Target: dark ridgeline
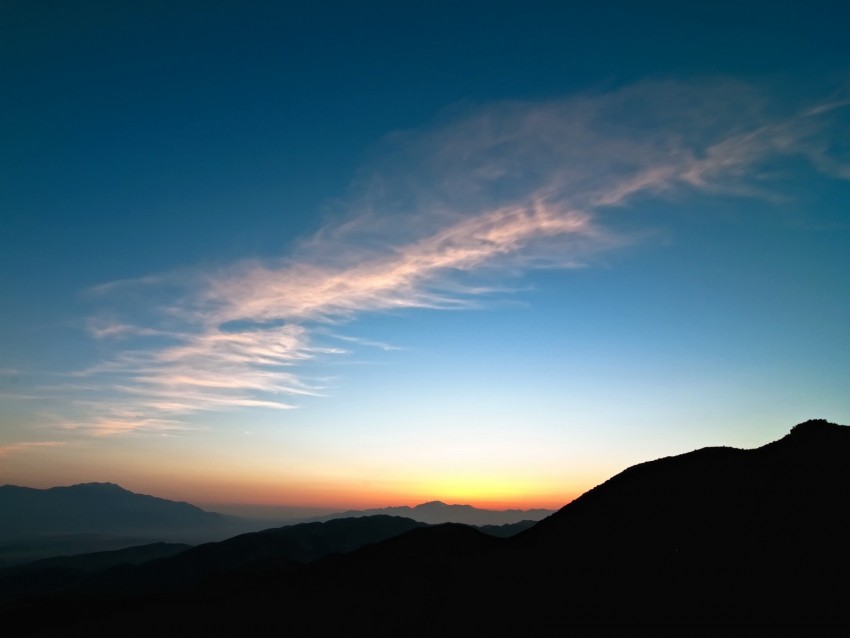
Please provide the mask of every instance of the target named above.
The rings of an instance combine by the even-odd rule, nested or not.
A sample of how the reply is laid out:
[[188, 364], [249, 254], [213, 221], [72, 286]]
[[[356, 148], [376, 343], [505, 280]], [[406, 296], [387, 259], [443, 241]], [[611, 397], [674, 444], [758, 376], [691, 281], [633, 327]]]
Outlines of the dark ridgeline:
[[162, 541], [193, 544], [224, 539], [256, 527], [253, 522], [230, 516], [205, 511], [191, 504], [135, 493], [111, 483], [88, 483], [77, 485], [39, 489], [9, 485], [0, 486], [0, 568], [53, 556], [113, 550]]
[[411, 507], [401, 506], [364, 510], [351, 510], [310, 519], [310, 521], [325, 521], [341, 518], [380, 515], [398, 516], [432, 524], [439, 524], [448, 522], [459, 523], [495, 530], [497, 535], [509, 535], [505, 529], [495, 529], [508, 525], [527, 527], [534, 522], [552, 514], [554, 510], [538, 509], [523, 510], [511, 509], [502, 511], [482, 509], [462, 504], [448, 504], [438, 501], [432, 501]]
[[135, 493], [111, 483], [88, 483], [69, 486], [39, 489], [9, 485], [0, 486], [0, 568], [26, 563], [48, 557], [115, 550], [161, 542], [176, 542], [194, 544], [224, 540], [238, 534], [257, 531], [288, 524], [377, 515], [400, 516], [431, 524], [451, 521], [480, 526], [493, 535], [507, 536], [521, 531], [552, 512], [545, 510], [518, 510], [496, 511], [479, 509], [466, 505], [449, 505], [433, 502], [411, 507], [394, 507], [372, 510], [346, 512], [297, 521], [280, 522], [227, 515], [205, 511], [191, 504]]
[[141, 565], [179, 554], [193, 547], [186, 544], [157, 542], [123, 549], [66, 556], [56, 556], [0, 569], [0, 604], [23, 597], [61, 591], [66, 591], [77, 586], [103, 577], [103, 573], [118, 567], [125, 569], [133, 565]]
[[310, 562], [331, 554], [349, 552], [368, 544], [385, 540], [426, 524], [408, 519], [387, 515], [334, 520], [326, 523], [306, 523], [243, 534], [220, 542], [205, 543], [194, 547], [186, 545], [159, 543], [113, 551], [45, 559], [0, 570], [0, 603], [8, 603], [27, 595], [40, 595], [59, 592], [106, 596], [118, 593], [122, 596], [179, 591], [223, 572], [232, 577], [236, 572], [249, 574], [283, 568]]
[[114, 534], [147, 533], [173, 529], [213, 528], [226, 522], [229, 517], [208, 512], [189, 504], [131, 492], [111, 483], [88, 483], [69, 486], [38, 489], [8, 485], [0, 486], [0, 538], [11, 538], [33, 534]]
[[816, 420], [797, 425], [782, 439], [757, 449], [707, 448], [634, 466], [601, 484], [531, 528], [511, 538], [497, 538], [461, 524], [422, 526], [360, 549], [289, 567], [261, 561], [252, 570], [224, 571], [178, 591], [133, 594], [111, 591], [66, 593], [15, 601], [0, 609], [0, 622], [10, 635], [142, 636], [157, 635], [381, 635], [392, 636], [523, 635], [565, 631], [572, 627], [830, 627], [850, 624], [846, 586], [850, 555], [845, 518], [850, 494], [850, 428]]
[[[0, 603], [35, 595], [62, 592], [113, 594], [119, 592], [123, 595], [156, 592], [178, 591], [221, 573], [268, 571], [310, 562], [331, 554], [349, 552], [369, 544], [379, 542], [428, 524], [401, 517], [384, 515], [374, 515], [321, 522], [303, 523], [238, 535], [224, 541], [206, 543], [196, 546], [171, 543], [155, 543], [118, 550], [48, 558], [0, 569]], [[476, 528], [491, 536], [509, 537], [529, 528], [535, 521], [524, 521], [519, 523]]]
[[0, 568], [54, 556], [108, 551], [161, 542], [194, 544], [222, 540], [241, 533], [263, 529], [270, 526], [261, 521], [209, 512], [190, 504], [132, 492], [112, 483], [87, 483], [68, 486], [39, 489], [9, 485], [0, 486]]

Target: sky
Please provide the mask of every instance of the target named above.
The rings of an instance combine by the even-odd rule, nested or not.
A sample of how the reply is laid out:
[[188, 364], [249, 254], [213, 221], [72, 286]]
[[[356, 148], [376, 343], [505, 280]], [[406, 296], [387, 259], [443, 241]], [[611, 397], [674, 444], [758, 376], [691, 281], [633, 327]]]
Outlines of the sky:
[[631, 465], [708, 446], [759, 447], [810, 417], [850, 424], [850, 38], [850, 9], [834, 2], [485, 2], [26, 2], [0, 1], [0, 483], [39, 487], [112, 481], [134, 491], [196, 503], [335, 508], [379, 507], [437, 500], [495, 508], [558, 507]]

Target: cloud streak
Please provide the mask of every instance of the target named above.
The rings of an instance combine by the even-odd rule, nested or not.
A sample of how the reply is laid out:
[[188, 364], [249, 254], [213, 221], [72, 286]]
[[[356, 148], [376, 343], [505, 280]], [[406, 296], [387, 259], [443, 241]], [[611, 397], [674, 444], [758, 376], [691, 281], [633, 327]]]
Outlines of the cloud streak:
[[792, 155], [806, 157], [816, 169], [841, 178], [850, 176], [847, 165], [833, 155], [826, 140], [826, 119], [845, 108], [847, 102], [836, 102], [780, 113], [759, 89], [734, 82], [714, 81], [701, 83], [645, 83], [616, 91], [537, 103], [510, 102], [453, 110], [428, 129], [391, 134], [377, 149], [374, 160], [362, 169], [347, 200], [335, 203], [332, 217], [315, 236], [303, 239], [291, 254], [277, 260], [248, 260], [210, 271], [147, 277], [139, 281], [106, 283], [91, 292], [106, 302], [121, 290], [143, 286], [147, 298], [160, 287], [169, 292], [142, 326], [124, 320], [115, 311], [89, 320], [90, 335], [104, 342], [125, 344], [114, 357], [82, 374], [109, 390], [110, 400], [90, 405], [93, 432], [109, 433], [179, 429], [181, 419], [198, 412], [248, 408], [288, 409], [297, 405], [297, 397], [322, 395], [323, 382], [309, 380], [303, 368], [311, 362], [349, 352], [342, 344], [358, 344], [349, 338], [329, 339], [321, 326], [345, 324], [364, 314], [417, 308], [460, 309], [472, 306], [496, 290], [489, 283], [498, 275], [538, 268], [578, 268], [592, 264], [595, 256], [636, 241], [634, 236], [616, 229], [632, 203], [648, 197], [683, 197], [698, 192], [758, 193], [764, 163]]
[[67, 443], [59, 441], [24, 441], [0, 446], [0, 457], [10, 456], [16, 454], [23, 453], [34, 450], [44, 448], [52, 448], [64, 446]]

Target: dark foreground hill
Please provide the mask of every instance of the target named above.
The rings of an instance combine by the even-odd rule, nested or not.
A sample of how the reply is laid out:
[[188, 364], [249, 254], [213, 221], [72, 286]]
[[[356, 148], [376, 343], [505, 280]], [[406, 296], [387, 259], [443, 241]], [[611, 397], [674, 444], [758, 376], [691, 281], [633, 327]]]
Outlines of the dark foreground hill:
[[283, 635], [296, 636], [379, 635], [390, 636], [537, 635], [585, 627], [667, 627], [680, 632], [682, 627], [793, 629], [845, 627], [850, 621], [847, 604], [850, 545], [847, 541], [846, 509], [850, 499], [850, 428], [820, 421], [798, 424], [785, 438], [757, 449], [710, 448], [634, 466], [590, 491], [530, 529], [509, 539], [496, 538], [464, 525], [425, 526], [348, 553], [332, 555], [307, 564], [248, 572], [226, 572], [176, 592], [152, 592], [142, 596], [70, 595], [36, 599], [3, 609], [0, 619], [9, 635], [148, 636]]
[[216, 574], [254, 573], [284, 568], [313, 561], [331, 554], [348, 552], [395, 536], [426, 524], [400, 517], [374, 516], [335, 520], [325, 523], [305, 523], [238, 535], [225, 541], [205, 543], [195, 547], [161, 543], [115, 551], [51, 558], [0, 570], [0, 605], [23, 597], [57, 593], [114, 598], [149, 593], [178, 592]]
[[[126, 597], [143, 593], [178, 592], [219, 574], [242, 572], [253, 573], [274, 570], [314, 561], [328, 555], [349, 552], [369, 544], [379, 542], [427, 524], [398, 516], [374, 515], [320, 522], [302, 523], [237, 535], [224, 541], [204, 543], [194, 547], [184, 544], [156, 543], [116, 550], [48, 558], [0, 569], [0, 605], [24, 598], [59, 593]], [[476, 527], [483, 533], [498, 537], [512, 536], [532, 526], [533, 520], [512, 524]]]

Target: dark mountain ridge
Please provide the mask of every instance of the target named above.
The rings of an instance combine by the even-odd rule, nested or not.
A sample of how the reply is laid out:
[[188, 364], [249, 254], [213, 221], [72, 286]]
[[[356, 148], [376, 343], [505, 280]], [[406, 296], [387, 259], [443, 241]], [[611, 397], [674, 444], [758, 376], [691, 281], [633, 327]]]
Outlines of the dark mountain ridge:
[[[0, 570], [0, 602], [13, 600], [26, 595], [39, 595], [55, 592], [96, 592], [109, 597], [125, 597], [130, 594], [153, 591], [174, 591], [197, 584], [214, 574], [241, 571], [266, 571], [310, 562], [331, 554], [349, 552], [368, 544], [378, 542], [428, 524], [401, 517], [382, 515], [375, 515], [296, 524], [238, 535], [220, 542], [205, 543], [194, 547], [182, 544], [157, 543], [118, 550], [48, 558]], [[483, 533], [497, 537], [508, 537], [533, 525], [533, 520], [513, 524], [476, 527]]]
[[618, 545], [637, 545], [683, 549], [683, 543], [717, 544], [725, 542], [739, 544], [747, 540], [761, 543], [781, 543], [812, 534], [815, 529], [827, 536], [840, 529], [841, 503], [847, 497], [850, 474], [850, 428], [819, 420], [811, 420], [795, 426], [785, 437], [761, 447], [749, 450], [726, 447], [711, 447], [635, 465], [597, 486], [520, 536], [523, 541], [541, 543], [552, 538], [563, 539], [584, 536], [584, 541], [609, 542], [616, 538]]
[[173, 592], [104, 603], [103, 597], [62, 597], [37, 600], [0, 612], [0, 618], [14, 634], [49, 635], [58, 628], [47, 619], [61, 617], [63, 635], [148, 635], [167, 625], [174, 635], [260, 635], [278, 629], [295, 636], [359, 635], [414, 636], [479, 635], [537, 635], [586, 627], [699, 628], [791, 629], [832, 628], [850, 625], [845, 585], [850, 568], [850, 546], [846, 541], [846, 508], [850, 498], [850, 428], [815, 419], [801, 424], [780, 440], [755, 449], [707, 448], [634, 466], [594, 488], [528, 530], [508, 539], [489, 537], [465, 525], [424, 526], [351, 552], [334, 554], [306, 564], [237, 573], [222, 572], [196, 586]]
[[[279, 527], [282, 523], [227, 515], [207, 511], [190, 504], [132, 492], [113, 483], [85, 483], [42, 489], [8, 485], [0, 486], [0, 568], [22, 564], [55, 556], [111, 551], [159, 542], [175, 542], [197, 544], [224, 540], [235, 535]], [[478, 525], [491, 535], [508, 536], [528, 528], [550, 510], [510, 510], [506, 511], [484, 510], [465, 505], [448, 505], [435, 501], [412, 507], [394, 507], [362, 511], [352, 511], [304, 520], [288, 521], [285, 525], [367, 516], [400, 516], [427, 523], [457, 522]]]
[[311, 562], [328, 555], [353, 551], [371, 543], [377, 543], [426, 524], [398, 517], [375, 516], [361, 518], [339, 519], [325, 523], [306, 523], [243, 534], [220, 542], [207, 543], [191, 548], [176, 555], [136, 566], [124, 566], [93, 576], [80, 585], [85, 591], [99, 591], [102, 595], [117, 592], [124, 596], [127, 592], [170, 591], [198, 584], [209, 576], [217, 573], [267, 571]]
[[497, 526], [520, 523], [526, 521], [537, 521], [552, 514], [555, 510], [539, 509], [522, 510], [518, 509], [498, 510], [481, 509], [465, 504], [449, 504], [439, 501], [430, 501], [413, 507], [399, 506], [362, 510], [348, 510], [343, 512], [312, 518], [316, 521], [326, 521], [338, 518], [348, 518], [360, 516], [387, 515], [404, 517], [430, 524], [457, 523], [478, 526]]
[[220, 514], [208, 512], [189, 504], [132, 492], [111, 483], [86, 483], [74, 485], [40, 489], [10, 485], [0, 486], [0, 529], [4, 538], [13, 538], [31, 535], [64, 534], [137, 534], [172, 530], [211, 529], [226, 525], [232, 518]]
[[41, 489], [9, 485], [0, 486], [0, 568], [55, 556], [111, 551], [159, 542], [195, 544], [223, 540], [238, 534], [267, 528], [266, 522], [206, 511], [191, 504], [133, 492], [112, 483], [85, 483]]

